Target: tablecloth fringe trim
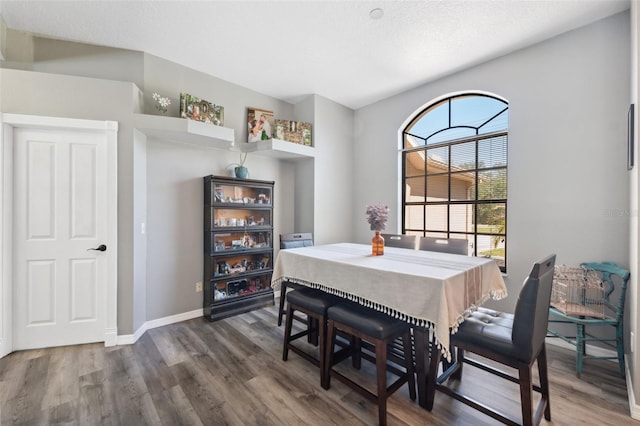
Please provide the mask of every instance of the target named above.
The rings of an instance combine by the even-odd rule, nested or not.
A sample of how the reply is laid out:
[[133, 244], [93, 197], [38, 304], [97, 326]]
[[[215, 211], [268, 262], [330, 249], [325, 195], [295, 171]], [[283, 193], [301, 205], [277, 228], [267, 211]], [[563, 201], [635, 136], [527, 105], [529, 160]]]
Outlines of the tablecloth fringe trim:
[[[280, 277], [272, 283], [272, 286], [276, 286], [284, 281], [288, 281], [306, 286], [311, 288], [318, 289], [323, 291], [357, 303], [363, 306], [371, 308], [391, 316], [402, 320], [415, 326], [420, 327], [435, 329], [435, 324], [428, 320], [407, 315], [387, 306], [377, 303], [371, 301], [341, 290], [339, 290], [316, 283], [289, 277]], [[441, 346], [438, 342], [438, 346], [441, 347]]]

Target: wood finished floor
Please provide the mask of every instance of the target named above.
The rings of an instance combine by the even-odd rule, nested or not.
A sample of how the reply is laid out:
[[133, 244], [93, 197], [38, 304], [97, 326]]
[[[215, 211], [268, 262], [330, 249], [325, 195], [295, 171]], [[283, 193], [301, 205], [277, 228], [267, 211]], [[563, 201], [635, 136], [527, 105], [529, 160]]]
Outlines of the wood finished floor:
[[[106, 348], [101, 344], [94, 344], [16, 352], [0, 360], [0, 425], [280, 425], [377, 425], [377, 407], [334, 379], [328, 392], [319, 387], [319, 370], [292, 352], [287, 363], [281, 360], [283, 327], [276, 327], [276, 307], [255, 311], [213, 323], [199, 318], [147, 331], [136, 344]], [[548, 352], [552, 415], [552, 425], [640, 425], [629, 416], [625, 379], [616, 375], [617, 365], [609, 362], [588, 362], [581, 379], [575, 377], [573, 352], [549, 346]], [[437, 393], [433, 412], [427, 412], [410, 400], [405, 386], [388, 400], [388, 425], [495, 425], [495, 421], [442, 394]], [[468, 366], [458, 387], [519, 418], [519, 392], [515, 385]], [[374, 369], [369, 363], [363, 361], [363, 370], [350, 373], [373, 386]], [[348, 360], [343, 369], [349, 370]]]

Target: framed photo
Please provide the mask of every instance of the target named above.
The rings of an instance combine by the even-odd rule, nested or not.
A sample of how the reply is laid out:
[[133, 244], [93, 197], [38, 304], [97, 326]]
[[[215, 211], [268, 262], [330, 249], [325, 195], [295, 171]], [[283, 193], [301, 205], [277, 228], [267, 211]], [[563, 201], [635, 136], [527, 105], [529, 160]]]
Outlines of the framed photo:
[[275, 127], [274, 115], [272, 111], [249, 107], [247, 111], [247, 120], [248, 142], [256, 142], [262, 140], [271, 139], [273, 136], [273, 130]]
[[634, 164], [634, 120], [635, 116], [634, 109], [634, 104], [631, 104], [629, 108], [628, 115], [627, 153], [627, 169], [632, 171]]
[[181, 117], [197, 121], [200, 121], [213, 124], [215, 125], [224, 126], [224, 107], [213, 104], [207, 101], [185, 93], [180, 93], [180, 109]]
[[276, 138], [285, 141], [312, 146], [311, 123], [291, 121], [277, 119], [275, 120], [276, 126]]

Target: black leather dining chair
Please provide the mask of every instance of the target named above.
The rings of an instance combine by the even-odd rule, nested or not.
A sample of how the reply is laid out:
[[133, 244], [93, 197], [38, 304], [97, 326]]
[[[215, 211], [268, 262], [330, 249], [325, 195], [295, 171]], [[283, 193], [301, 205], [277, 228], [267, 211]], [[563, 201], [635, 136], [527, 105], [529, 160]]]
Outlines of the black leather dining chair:
[[460, 239], [452, 238], [448, 239], [444, 238], [428, 237], [421, 237], [418, 243], [418, 249], [420, 250], [440, 252], [456, 254], [468, 255], [468, 241], [465, 239]]
[[392, 234], [386, 234], [381, 234], [385, 241], [385, 246], [390, 247], [406, 248], [411, 249], [416, 249], [417, 241], [417, 235]]
[[[358, 393], [374, 402], [378, 405], [379, 426], [387, 425], [387, 401], [389, 397], [406, 383], [408, 387], [409, 395], [412, 400], [416, 400], [414, 365], [412, 361], [411, 348], [410, 325], [405, 321], [350, 301], [343, 301], [327, 308], [327, 320], [328, 318], [326, 349], [322, 382], [325, 389], [329, 389], [332, 376], [336, 378]], [[343, 360], [345, 353], [351, 355], [353, 366], [359, 369], [361, 364], [361, 357], [376, 364], [376, 392], [371, 392], [368, 387], [363, 386], [360, 379], [355, 380], [333, 368], [337, 364]], [[389, 345], [398, 339], [401, 339], [404, 355], [403, 359], [393, 361], [399, 366], [397, 367], [387, 362]], [[336, 339], [339, 332], [349, 335], [351, 343], [349, 347], [343, 348], [338, 352], [334, 351], [338, 343]], [[361, 351], [361, 344], [366, 341], [373, 345], [373, 356], [367, 355]], [[387, 385], [387, 372], [394, 374], [398, 378], [392, 383]]]
[[[545, 339], [547, 327], [555, 260], [556, 255], [550, 255], [534, 265], [519, 294], [514, 315], [507, 314], [482, 308], [475, 312], [460, 325], [457, 332], [451, 335], [451, 344], [457, 351], [456, 361], [432, 385], [438, 390], [506, 424], [517, 425], [517, 421], [475, 399], [461, 393], [452, 387], [443, 384], [448, 378], [461, 380], [463, 362], [503, 378], [519, 384], [520, 389], [522, 421], [524, 425], [540, 424], [542, 413], [547, 421], [551, 420]], [[487, 364], [465, 357], [465, 352], [470, 352], [517, 370], [519, 375], [515, 377]], [[533, 385], [531, 371], [532, 366], [537, 361], [540, 385]], [[534, 415], [532, 408], [532, 389], [542, 394]]]
[[[292, 233], [288, 234], [280, 234], [280, 249], [289, 249], [302, 247], [313, 246], [313, 238], [312, 233]], [[282, 318], [286, 315], [285, 302], [287, 289], [299, 289], [305, 287], [298, 284], [287, 281], [282, 281], [280, 289], [280, 294], [278, 316], [278, 326], [282, 326]]]

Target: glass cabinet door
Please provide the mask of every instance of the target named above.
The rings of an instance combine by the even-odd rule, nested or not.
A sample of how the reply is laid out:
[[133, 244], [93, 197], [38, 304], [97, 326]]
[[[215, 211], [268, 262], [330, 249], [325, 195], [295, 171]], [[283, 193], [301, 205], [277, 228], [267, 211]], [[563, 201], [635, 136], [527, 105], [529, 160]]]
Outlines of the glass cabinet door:
[[267, 231], [251, 231], [221, 232], [212, 233], [212, 237], [211, 247], [216, 254], [225, 253], [231, 253], [239, 251], [251, 251], [268, 249], [272, 249], [272, 234], [270, 230]]
[[211, 211], [212, 217], [211, 223], [213, 223], [213, 228], [227, 228], [240, 227], [249, 229], [251, 228], [268, 227], [272, 227], [272, 213], [271, 209], [252, 209], [246, 208], [234, 209], [217, 207], [213, 207]]
[[238, 183], [232, 184], [217, 184], [212, 187], [212, 191], [211, 198], [215, 204], [234, 204], [258, 206], [263, 205], [271, 206], [272, 202], [272, 188], [267, 186], [251, 185], [251, 186]]
[[236, 276], [246, 274], [250, 274], [261, 273], [266, 270], [273, 268], [271, 251], [265, 253], [247, 253], [229, 256], [219, 257], [210, 257], [211, 267], [215, 279]]
[[270, 289], [271, 274], [267, 275], [247, 277], [243, 277], [226, 281], [219, 281], [213, 284], [214, 289], [211, 296], [212, 298], [209, 303], [217, 302], [240, 296], [244, 296]]

